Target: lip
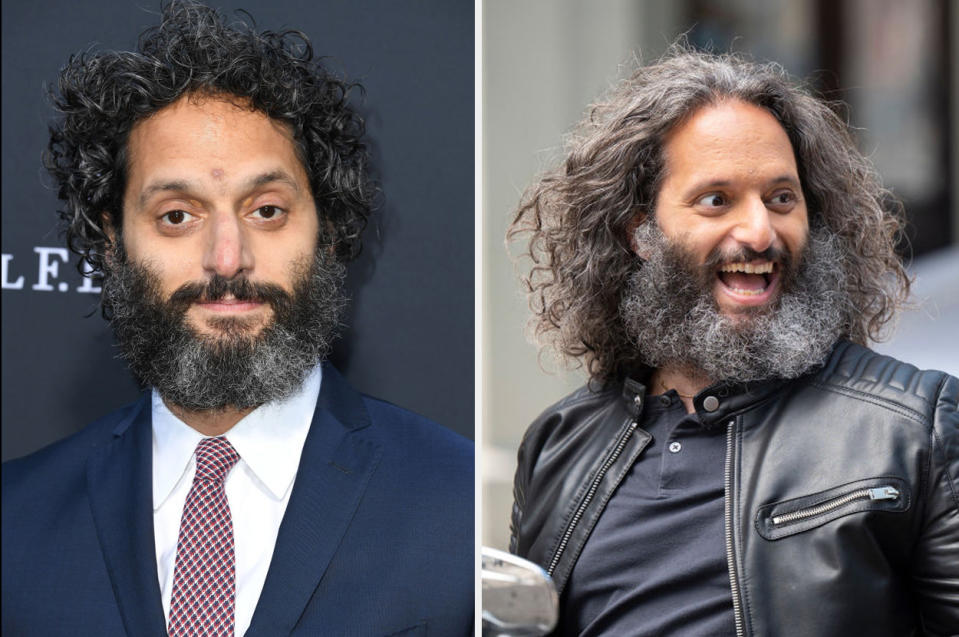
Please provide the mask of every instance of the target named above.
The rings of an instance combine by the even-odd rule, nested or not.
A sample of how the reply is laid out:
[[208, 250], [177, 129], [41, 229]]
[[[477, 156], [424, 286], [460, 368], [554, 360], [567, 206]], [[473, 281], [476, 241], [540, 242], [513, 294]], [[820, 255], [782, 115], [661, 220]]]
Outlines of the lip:
[[769, 282], [764, 291], [759, 294], [744, 294], [738, 293], [733, 289], [725, 285], [717, 272], [715, 286], [718, 291], [717, 300], [721, 306], [746, 307], [754, 307], [764, 305], [773, 299], [778, 292], [780, 276], [780, 267], [775, 267], [769, 275]]
[[240, 301], [233, 299], [231, 300], [220, 300], [213, 302], [198, 302], [196, 305], [204, 309], [220, 313], [239, 313], [254, 310], [263, 306], [264, 304], [260, 302]]

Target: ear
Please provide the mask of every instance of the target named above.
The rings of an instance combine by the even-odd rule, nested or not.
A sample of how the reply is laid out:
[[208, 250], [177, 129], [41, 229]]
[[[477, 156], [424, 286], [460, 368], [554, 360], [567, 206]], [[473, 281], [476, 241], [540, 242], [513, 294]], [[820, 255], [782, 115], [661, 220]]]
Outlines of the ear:
[[325, 250], [328, 256], [336, 258], [336, 228], [332, 221], [328, 218], [320, 217], [320, 229], [317, 235], [317, 240], [322, 246], [322, 243], [328, 241]]
[[112, 244], [116, 239], [116, 232], [110, 215], [105, 210], [100, 215], [101, 227], [103, 231], [107, 236]]
[[103, 232], [107, 237], [108, 242], [105, 248], [104, 257], [108, 263], [112, 262], [115, 254], [115, 246], [118, 239], [118, 234], [114, 226], [112, 217], [105, 211], [100, 214], [101, 228]]
[[648, 252], [644, 246], [640, 246], [637, 241], [636, 234], [637, 229], [644, 223], [653, 222], [647, 214], [643, 213], [637, 213], [627, 226], [627, 237], [629, 245], [632, 251], [643, 260], [648, 259]]

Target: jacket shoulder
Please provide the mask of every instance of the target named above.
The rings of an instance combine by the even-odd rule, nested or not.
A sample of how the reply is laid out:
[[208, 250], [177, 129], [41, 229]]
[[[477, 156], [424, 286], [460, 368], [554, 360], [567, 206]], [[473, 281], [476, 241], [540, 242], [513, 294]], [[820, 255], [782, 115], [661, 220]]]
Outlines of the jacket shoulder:
[[5, 502], [8, 494], [15, 493], [21, 485], [28, 487], [32, 490], [50, 480], [62, 483], [70, 482], [85, 470], [87, 460], [93, 452], [110, 441], [117, 429], [126, 426], [145, 405], [149, 406], [149, 399], [147, 394], [135, 402], [110, 413], [87, 425], [78, 432], [22, 457], [4, 462], [2, 466], [2, 489]]
[[452, 453], [458, 455], [466, 454], [472, 457], [473, 451], [473, 442], [452, 430], [416, 413], [386, 401], [368, 396], [364, 394], [362, 400], [371, 418], [371, 422], [384, 430], [384, 434], [395, 442], [412, 451], [419, 449], [431, 454]]
[[875, 403], [925, 424], [932, 423], [939, 409], [955, 409], [959, 391], [956, 378], [938, 370], [921, 370], [914, 366], [850, 342], [841, 342], [823, 369], [814, 377], [813, 382], [823, 388]]
[[813, 381], [820, 387], [887, 409], [916, 424], [931, 447], [933, 464], [942, 468], [942, 478], [947, 485], [955, 508], [959, 510], [959, 406], [959, 381], [956, 377], [937, 370], [921, 370], [912, 365], [852, 343], [840, 343], [827, 365]]
[[585, 427], [592, 429], [605, 423], [618, 424], [608, 418], [598, 417], [608, 411], [622, 408], [620, 398], [620, 384], [614, 384], [598, 389], [591, 388], [588, 384], [581, 387], [545, 409], [529, 426], [524, 435], [522, 446], [528, 451], [539, 448], [551, 437], [567, 433], [569, 428], [579, 429]]
[[566, 450], [578, 449], [578, 453], [585, 454], [596, 445], [602, 445], [621, 427], [625, 418], [630, 416], [622, 395], [622, 384], [612, 383], [598, 390], [585, 385], [544, 410], [527, 428], [517, 453], [517, 467], [514, 482], [514, 496], [517, 501], [524, 499], [519, 492], [525, 491], [545, 449], [551, 449], [557, 445]]

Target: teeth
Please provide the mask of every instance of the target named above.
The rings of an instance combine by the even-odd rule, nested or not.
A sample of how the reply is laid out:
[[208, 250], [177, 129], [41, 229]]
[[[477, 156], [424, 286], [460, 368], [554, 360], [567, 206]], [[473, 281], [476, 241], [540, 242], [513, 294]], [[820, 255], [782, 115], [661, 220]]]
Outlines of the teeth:
[[734, 292], [743, 295], [749, 296], [762, 294], [765, 290], [765, 288], [761, 289], [753, 290], [742, 289], [736, 288], [729, 288]]
[[726, 264], [720, 267], [720, 271], [725, 272], [740, 272], [754, 274], [765, 274], [773, 272], [773, 262], [765, 262], [767, 263], [756, 265], [745, 263], [732, 263]]

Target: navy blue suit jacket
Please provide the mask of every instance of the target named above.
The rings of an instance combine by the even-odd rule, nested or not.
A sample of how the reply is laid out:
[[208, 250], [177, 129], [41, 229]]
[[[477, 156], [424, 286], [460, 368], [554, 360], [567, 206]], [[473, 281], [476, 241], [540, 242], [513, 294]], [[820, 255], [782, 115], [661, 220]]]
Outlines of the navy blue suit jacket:
[[[469, 441], [417, 415], [356, 393], [331, 366], [325, 365], [318, 402], [263, 589], [247, 635], [462, 635], [471, 632], [474, 599], [473, 448]], [[24, 458], [5, 463], [2, 471], [2, 635], [157, 636], [166, 634], [157, 574], [152, 515], [152, 437], [149, 395], [137, 402], [96, 422], [75, 435]]]

